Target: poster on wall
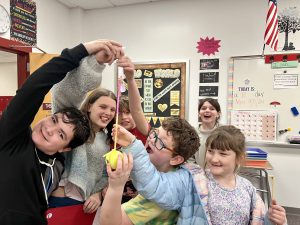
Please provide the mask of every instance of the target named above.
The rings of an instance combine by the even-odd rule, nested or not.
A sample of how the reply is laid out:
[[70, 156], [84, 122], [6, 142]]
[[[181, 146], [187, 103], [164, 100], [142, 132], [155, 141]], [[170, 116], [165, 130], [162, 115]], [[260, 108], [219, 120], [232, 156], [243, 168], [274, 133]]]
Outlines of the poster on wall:
[[217, 58], [213, 58], [215, 59], [200, 59], [200, 70], [214, 70], [219, 69], [219, 59]]
[[36, 45], [37, 41], [37, 37], [36, 33], [37, 29], [36, 7], [36, 3], [34, 1], [30, 0], [10, 0], [10, 6], [11, 24], [10, 35], [12, 40], [18, 41], [23, 43], [32, 46]]
[[201, 72], [199, 75], [199, 83], [218, 83], [219, 81], [219, 72]]
[[201, 54], [210, 56], [210, 54], [215, 55], [216, 52], [219, 52], [220, 44], [221, 40], [218, 40], [213, 37], [212, 38], [206, 37], [205, 39], [200, 37], [200, 41], [198, 43], [197, 41], [197, 46], [196, 48], [198, 49], [198, 53], [203, 53]]
[[274, 111], [244, 110], [233, 110], [231, 113], [231, 125], [233, 125], [240, 129], [244, 134], [247, 141], [276, 141], [277, 119], [277, 113]]
[[[159, 127], [164, 119], [173, 116], [177, 116], [183, 118], [185, 117], [185, 86], [188, 62], [175, 61], [170, 62], [146, 63], [135, 63], [135, 79], [140, 93], [142, 106], [145, 116], [152, 127]], [[125, 78], [124, 85], [127, 90], [121, 94], [128, 95], [127, 85]]]
[[300, 48], [300, 32], [299, 28], [300, 24], [300, 2], [297, 0], [291, 0], [287, 1], [278, 1], [278, 33], [279, 31], [278, 38], [278, 51], [290, 51], [299, 50]]
[[202, 96], [209, 97], [217, 97], [218, 95], [218, 88], [220, 87], [216, 86], [199, 86], [199, 96], [202, 97]]

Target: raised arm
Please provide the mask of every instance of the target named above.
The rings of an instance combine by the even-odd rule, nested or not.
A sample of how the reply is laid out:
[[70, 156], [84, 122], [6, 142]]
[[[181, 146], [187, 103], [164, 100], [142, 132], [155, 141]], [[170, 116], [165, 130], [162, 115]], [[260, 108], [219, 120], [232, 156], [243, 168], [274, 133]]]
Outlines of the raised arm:
[[63, 108], [68, 107], [74, 107], [79, 108], [81, 103], [84, 99], [87, 93], [97, 87], [101, 84], [102, 74], [103, 69], [104, 71], [105, 65], [103, 64], [99, 64], [96, 59], [95, 55], [92, 55], [85, 58], [80, 62], [80, 66], [68, 73], [64, 80], [56, 85], [51, 89], [52, 99], [52, 111], [55, 112]]
[[101, 209], [100, 224], [103, 225], [115, 225], [128, 224], [132, 224], [121, 207], [121, 203], [123, 191], [125, 184], [128, 179], [131, 170], [133, 165], [132, 155], [123, 154], [123, 158], [119, 156], [116, 170], [113, 171], [109, 165], [107, 165], [107, 170], [109, 177], [109, 185], [107, 190], [105, 196]]
[[[149, 156], [142, 142], [138, 140], [128, 131], [124, 128], [118, 125], [118, 143], [122, 146], [128, 146], [121, 149], [126, 153], [132, 152], [133, 158], [133, 168], [131, 173], [131, 177], [134, 185], [140, 194], [147, 199], [155, 202], [161, 207], [165, 209], [172, 210], [177, 210], [181, 208], [183, 202], [184, 194], [187, 188], [191, 188], [192, 184], [190, 184], [189, 180], [191, 176], [187, 170], [180, 169], [173, 172], [166, 172], [168, 173], [159, 172], [155, 167], [150, 161]], [[115, 129], [112, 131], [115, 132]]]
[[[27, 131], [45, 96], [52, 87], [55, 84], [61, 81], [65, 77], [66, 73], [72, 70], [78, 66], [81, 59], [87, 56], [88, 52], [83, 44], [81, 44], [71, 49], [64, 49], [61, 55], [52, 59], [47, 63], [38, 69], [31, 75], [27, 79], [24, 84], [17, 92], [15, 96], [11, 101], [7, 108], [4, 112], [0, 122], [0, 138], [2, 144], [14, 138], [24, 131]], [[7, 140], [4, 140], [4, 133]]]
[[68, 73], [64, 80], [54, 86], [51, 91], [52, 93], [52, 111], [55, 112], [60, 109], [66, 107], [74, 107], [79, 108], [87, 93], [92, 90], [100, 86], [102, 78], [102, 72], [105, 67], [105, 63], [111, 63], [115, 59], [119, 58], [124, 54], [120, 44], [113, 41], [104, 40], [100, 40], [103, 46], [99, 51], [92, 55], [85, 58], [80, 62], [80, 66]]
[[124, 69], [124, 73], [126, 77], [128, 87], [129, 107], [132, 116], [134, 121], [135, 121], [137, 129], [144, 135], [147, 136], [149, 131], [149, 128], [148, 123], [144, 115], [143, 110], [141, 104], [141, 98], [134, 77], [134, 65], [130, 59], [126, 55], [118, 60], [118, 66], [123, 67]]

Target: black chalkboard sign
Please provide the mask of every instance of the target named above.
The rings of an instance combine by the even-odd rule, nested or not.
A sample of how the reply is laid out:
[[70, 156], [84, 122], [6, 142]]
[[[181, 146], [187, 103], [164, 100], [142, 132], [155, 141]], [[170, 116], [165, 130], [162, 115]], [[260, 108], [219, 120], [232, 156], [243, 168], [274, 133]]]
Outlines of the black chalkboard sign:
[[219, 81], [219, 72], [202, 72], [204, 73], [200, 73], [199, 76], [199, 83], [218, 83]]
[[[135, 63], [135, 79], [140, 93], [143, 111], [148, 121], [152, 127], [159, 127], [164, 119], [171, 116], [177, 116], [183, 118], [185, 117], [185, 88], [186, 66], [186, 62], [174, 62], [170, 63]], [[128, 91], [126, 90], [122, 95], [127, 95]], [[127, 87], [126, 80], [125, 78], [125, 87]]]
[[11, 40], [15, 40], [23, 43], [31, 45], [31, 46], [36, 45], [37, 41], [36, 34], [36, 26], [37, 22], [36, 17], [36, 4], [34, 1], [30, 0], [11, 0], [10, 3], [11, 24], [11, 28], [10, 32]]
[[199, 96], [215, 97], [219, 96], [218, 95], [218, 86], [199, 86]]
[[213, 59], [200, 59], [200, 70], [210, 70], [219, 69], [219, 59], [217, 58]]

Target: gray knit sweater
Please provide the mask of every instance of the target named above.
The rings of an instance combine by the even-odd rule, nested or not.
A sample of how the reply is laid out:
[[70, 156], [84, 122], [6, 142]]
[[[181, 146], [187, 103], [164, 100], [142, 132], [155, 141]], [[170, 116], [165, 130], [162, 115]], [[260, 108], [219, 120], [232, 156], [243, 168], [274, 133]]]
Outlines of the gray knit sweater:
[[[107, 176], [104, 176], [105, 172], [105, 162], [103, 156], [109, 149], [109, 145], [106, 144], [107, 135], [102, 131], [97, 133], [96, 134], [95, 139], [93, 143], [86, 143], [72, 150], [66, 154], [66, 166], [63, 178], [77, 186], [82, 196], [85, 200], [92, 194], [100, 191], [107, 185]], [[71, 106], [79, 108], [80, 105], [88, 92], [96, 88], [101, 84], [102, 72], [106, 66], [97, 62], [94, 55], [86, 57], [82, 60], [79, 67], [68, 74], [65, 79], [51, 89], [52, 95], [52, 111], [55, 112], [62, 108]]]

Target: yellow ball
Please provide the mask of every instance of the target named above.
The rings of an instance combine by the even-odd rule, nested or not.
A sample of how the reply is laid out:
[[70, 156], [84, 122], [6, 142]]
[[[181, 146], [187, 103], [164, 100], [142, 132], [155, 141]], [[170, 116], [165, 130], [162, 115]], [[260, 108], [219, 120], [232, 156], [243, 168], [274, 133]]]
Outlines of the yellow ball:
[[109, 163], [112, 169], [116, 169], [117, 168], [118, 156], [119, 155], [121, 155], [121, 157], [123, 156], [121, 152], [114, 149], [112, 150], [103, 156], [105, 156], [106, 163]]

